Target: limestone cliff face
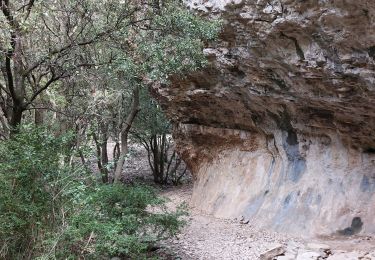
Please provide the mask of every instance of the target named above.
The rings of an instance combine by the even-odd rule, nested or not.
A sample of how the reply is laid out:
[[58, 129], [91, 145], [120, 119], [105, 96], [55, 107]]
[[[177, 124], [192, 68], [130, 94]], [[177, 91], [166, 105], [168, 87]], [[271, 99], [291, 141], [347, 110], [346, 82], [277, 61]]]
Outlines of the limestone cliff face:
[[375, 1], [371, 0], [210, 0], [190, 1], [188, 5], [205, 15], [220, 17], [225, 24], [219, 41], [204, 50], [211, 64], [204, 70], [182, 79], [173, 79], [173, 87], [154, 87], [156, 95], [174, 124], [178, 149], [193, 171], [196, 180], [193, 202], [199, 208], [220, 217], [237, 217], [242, 215], [263, 226], [289, 232], [308, 235], [317, 234], [375, 234]]

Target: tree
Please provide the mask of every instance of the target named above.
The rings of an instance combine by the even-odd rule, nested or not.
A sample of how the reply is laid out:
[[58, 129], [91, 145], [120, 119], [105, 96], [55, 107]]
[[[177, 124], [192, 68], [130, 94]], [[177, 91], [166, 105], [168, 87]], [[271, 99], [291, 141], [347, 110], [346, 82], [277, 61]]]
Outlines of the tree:
[[[138, 110], [137, 91], [155, 83], [168, 84], [168, 78], [172, 75], [180, 75], [201, 68], [206, 62], [202, 49], [206, 41], [214, 39], [219, 29], [218, 23], [208, 21], [195, 15], [187, 10], [177, 1], [165, 1], [145, 0], [141, 6], [136, 0], [107, 0], [103, 1], [85, 0], [74, 1], [68, 0], [41, 1], [25, 0], [14, 2], [7, 0], [0, 0], [0, 24], [2, 29], [0, 33], [0, 126], [1, 138], [8, 139], [10, 130], [16, 131], [23, 119], [28, 122], [53, 124], [51, 119], [46, 115], [52, 115], [52, 119], [60, 121], [58, 127], [61, 133], [69, 129], [75, 129], [78, 135], [71, 146], [78, 146], [90, 142], [90, 137], [96, 145], [98, 164], [104, 182], [108, 182], [110, 178], [107, 144], [109, 137], [116, 141], [115, 152], [115, 181], [119, 180], [127, 151], [128, 134]], [[80, 152], [81, 161], [85, 163], [84, 153]]]
[[187, 170], [186, 166], [178, 155], [174, 149], [171, 133], [171, 124], [164, 114], [157, 102], [151, 98], [147, 91], [142, 91], [141, 100], [141, 109], [139, 115], [136, 119], [132, 131], [132, 136], [143, 145], [147, 152], [149, 165], [152, 172], [155, 183], [162, 184], [166, 184], [171, 182], [176, 185], [180, 183], [181, 179], [185, 174]]
[[[96, 68], [87, 68], [81, 69], [80, 78], [95, 90], [95, 100], [92, 106], [91, 112], [86, 115], [87, 121], [99, 125], [95, 128], [97, 132], [95, 140], [97, 151], [99, 167], [103, 173], [103, 180], [108, 180], [108, 158], [106, 144], [109, 137], [116, 141], [114, 153], [114, 180], [119, 181], [127, 152], [127, 146], [128, 134], [138, 110], [138, 91], [146, 89], [149, 85], [158, 83], [167, 84], [170, 75], [179, 75], [200, 68], [205, 65], [206, 61], [202, 51], [205, 41], [215, 38], [219, 28], [218, 23], [206, 21], [195, 16], [181, 6], [174, 3], [165, 3], [155, 10], [154, 6], [145, 6], [138, 19], [144, 21], [141, 27], [134, 27], [125, 32], [126, 37], [119, 36], [111, 40], [111, 44], [102, 44], [97, 47], [103, 57], [113, 57], [111, 64], [104, 65]], [[100, 57], [96, 57], [97, 63], [101, 63]]]
[[125, 160], [125, 156], [127, 155], [128, 151], [128, 138], [131, 126], [140, 108], [139, 107], [139, 86], [136, 86], [133, 93], [132, 98], [133, 99], [130, 111], [122, 127], [120, 132], [121, 142], [121, 148], [114, 175], [114, 182], [119, 182], [121, 177], [122, 170]]
[[[124, 28], [129, 28], [143, 22], [137, 18], [142, 11], [142, 7], [136, 4], [136, 1], [122, 1], [110, 0], [97, 2], [89, 0], [72, 1], [68, 0], [46, 1], [36, 1], [32, 0], [12, 2], [8, 0], [0, 0], [0, 7], [1, 12], [0, 21], [2, 29], [0, 36], [0, 60], [2, 76], [0, 83], [2, 101], [1, 105], [3, 117], [13, 129], [21, 123], [23, 112], [36, 104], [38, 99], [46, 89], [60, 80], [75, 75], [78, 68], [100, 65], [90, 57], [97, 51], [97, 45], [120, 36], [124, 37]], [[111, 63], [112, 57], [107, 60], [103, 60], [101, 64]]]
[[[215, 38], [219, 29], [218, 23], [204, 20], [185, 10], [182, 6], [167, 2], [162, 3], [155, 1], [152, 9], [145, 13], [152, 13], [151, 17], [141, 30], [133, 35], [130, 47], [132, 55], [126, 59], [127, 63], [122, 68], [126, 75], [131, 75], [133, 78], [127, 78], [128, 82], [135, 84], [137, 89], [139, 84], [144, 85], [148, 85], [157, 83], [168, 84], [168, 78], [173, 75], [182, 75], [200, 68], [205, 65], [206, 60], [202, 51], [205, 41], [211, 40]], [[137, 107], [132, 108], [125, 124], [125, 131], [121, 131], [122, 135], [121, 142], [124, 149], [116, 168], [115, 177], [116, 182], [119, 179], [123, 163], [123, 159], [127, 151], [127, 139], [129, 130], [135, 118], [130, 115], [136, 115], [140, 101], [136, 101]], [[154, 163], [160, 162], [160, 164], [153, 166], [154, 172], [160, 172], [164, 172], [165, 151], [167, 151], [166, 133], [163, 133], [164, 136], [159, 143], [163, 152], [156, 154], [159, 149], [154, 146]], [[133, 95], [133, 103], [140, 97], [137, 91], [137, 95]], [[154, 145], [159, 144], [154, 138]], [[161, 175], [156, 173], [155, 177]], [[167, 169], [169, 169], [170, 164], [169, 162]], [[177, 162], [181, 162], [178, 158]]]

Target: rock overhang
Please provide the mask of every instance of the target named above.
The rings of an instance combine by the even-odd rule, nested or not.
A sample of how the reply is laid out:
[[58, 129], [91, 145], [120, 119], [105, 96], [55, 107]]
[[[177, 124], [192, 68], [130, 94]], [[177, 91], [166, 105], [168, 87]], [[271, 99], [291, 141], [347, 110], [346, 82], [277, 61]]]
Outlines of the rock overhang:
[[174, 125], [174, 132], [180, 152], [192, 169], [196, 179], [193, 201], [203, 209], [220, 216], [229, 217], [240, 215], [260, 220], [261, 225], [292, 232], [317, 233], [336, 233], [351, 227], [352, 221], [360, 219], [363, 224], [358, 232], [375, 233], [375, 224], [371, 217], [375, 212], [375, 46], [375, 2], [369, 0], [347, 1], [296, 1], [221, 1], [189, 1], [190, 7], [223, 20], [224, 27], [219, 40], [203, 50], [210, 62], [208, 67], [183, 79], [172, 79], [172, 86], [155, 88], [155, 92]]

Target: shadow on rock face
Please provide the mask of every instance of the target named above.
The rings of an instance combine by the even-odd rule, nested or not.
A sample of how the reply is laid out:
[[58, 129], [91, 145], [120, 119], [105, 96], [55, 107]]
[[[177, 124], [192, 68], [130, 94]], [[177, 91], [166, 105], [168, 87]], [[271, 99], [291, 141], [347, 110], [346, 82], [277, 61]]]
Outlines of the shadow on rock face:
[[351, 226], [339, 231], [338, 230], [338, 234], [345, 236], [349, 236], [357, 234], [362, 230], [363, 223], [360, 217], [354, 217], [352, 221]]

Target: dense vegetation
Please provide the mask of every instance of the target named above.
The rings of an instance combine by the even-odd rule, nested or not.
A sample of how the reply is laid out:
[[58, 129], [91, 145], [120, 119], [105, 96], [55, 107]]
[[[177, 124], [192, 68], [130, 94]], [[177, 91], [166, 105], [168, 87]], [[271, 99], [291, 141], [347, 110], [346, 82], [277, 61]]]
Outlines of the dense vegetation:
[[[25, 126], [9, 141], [0, 144], [0, 187], [2, 191], [0, 195], [0, 241], [1, 245], [0, 256], [9, 259], [28, 259], [32, 258], [45, 259], [73, 259], [85, 257], [96, 259], [104, 258], [110, 256], [125, 256], [134, 257], [146, 252], [149, 246], [160, 239], [173, 234], [177, 231], [181, 221], [177, 218], [184, 212], [180, 211], [169, 213], [163, 210], [163, 200], [157, 197], [153, 189], [143, 186], [106, 185], [96, 182], [94, 178], [79, 165], [66, 165], [59, 161], [69, 156], [68, 144], [72, 136], [63, 136], [56, 138], [47, 129]], [[151, 212], [150, 207], [155, 208]]]
[[[154, 84], [161, 86], [168, 84], [170, 75], [181, 75], [201, 68], [206, 62], [202, 50], [206, 42], [215, 39], [219, 29], [219, 23], [200, 18], [189, 11], [178, 1], [145, 0], [141, 2], [130, 0], [50, 0], [46, 1], [30, 0], [0, 0], [0, 190], [0, 258], [11, 259], [104, 259], [114, 256], [140, 259], [155, 242], [174, 234], [180, 228], [182, 211], [166, 212], [162, 201], [151, 188], [141, 185], [125, 185], [120, 182], [128, 153], [128, 138], [142, 143], [147, 150], [155, 183], [179, 183], [180, 177], [176, 170], [181, 164], [181, 160], [174, 151], [170, 151], [170, 125], [157, 104], [149, 95], [147, 89]], [[101, 178], [97, 179], [92, 166], [93, 158], [98, 167]], [[108, 142], [115, 142], [113, 151], [108, 151]]]

